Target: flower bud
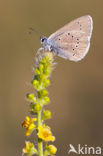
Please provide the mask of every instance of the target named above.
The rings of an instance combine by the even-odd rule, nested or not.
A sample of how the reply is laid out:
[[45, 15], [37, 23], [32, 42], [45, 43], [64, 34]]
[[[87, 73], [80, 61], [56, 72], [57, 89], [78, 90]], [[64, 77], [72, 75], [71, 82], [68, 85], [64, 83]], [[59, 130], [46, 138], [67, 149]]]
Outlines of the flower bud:
[[57, 150], [57, 148], [53, 145], [48, 145], [47, 147], [47, 151], [52, 155], [56, 154]]
[[41, 98], [48, 95], [48, 91], [44, 89], [40, 91], [40, 98]]
[[45, 103], [46, 104], [50, 102], [50, 98], [48, 97], [44, 97]]
[[43, 68], [44, 68], [43, 64], [40, 63], [39, 66], [40, 73], [43, 73]]
[[34, 110], [35, 112], [39, 112], [41, 109], [42, 108], [40, 104], [34, 104]]
[[42, 120], [48, 119], [51, 118], [51, 112], [48, 110], [44, 110], [43, 113]]
[[41, 105], [39, 104], [34, 104], [32, 103], [30, 104], [31, 112], [39, 112], [41, 109]]
[[33, 80], [32, 83], [33, 87], [38, 90], [39, 85], [39, 81], [37, 80]]
[[50, 84], [50, 80], [49, 79], [45, 79], [43, 86], [44, 88], [48, 86]]
[[36, 98], [34, 94], [32, 93], [28, 94], [27, 95], [28, 100], [35, 102], [36, 102]]
[[37, 67], [35, 70], [35, 74], [40, 75], [40, 71]]
[[26, 145], [23, 149], [23, 154], [31, 155], [31, 156], [38, 153], [37, 149], [34, 147], [34, 144], [28, 141], [25, 142]]

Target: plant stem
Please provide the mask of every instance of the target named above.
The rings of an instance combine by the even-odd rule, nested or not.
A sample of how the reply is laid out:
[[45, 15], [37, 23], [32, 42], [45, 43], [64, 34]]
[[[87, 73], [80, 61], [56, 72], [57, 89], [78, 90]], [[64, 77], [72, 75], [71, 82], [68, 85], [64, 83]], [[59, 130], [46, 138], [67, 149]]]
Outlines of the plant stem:
[[[43, 144], [42, 140], [38, 138], [38, 156], [43, 156]], [[38, 114], [38, 126], [42, 125], [41, 116], [41, 111], [39, 111]]]

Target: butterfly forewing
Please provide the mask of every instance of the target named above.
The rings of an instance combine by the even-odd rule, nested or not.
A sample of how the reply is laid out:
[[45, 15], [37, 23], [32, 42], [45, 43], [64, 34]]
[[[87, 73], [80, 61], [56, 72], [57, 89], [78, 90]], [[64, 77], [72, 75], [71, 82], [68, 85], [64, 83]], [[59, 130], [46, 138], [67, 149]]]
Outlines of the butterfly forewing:
[[49, 43], [57, 49], [58, 53], [58, 55], [64, 58], [69, 59], [74, 61], [78, 61], [82, 59], [87, 53], [89, 49], [90, 44], [90, 40], [92, 32], [93, 26], [92, 18], [91, 17], [87, 15], [79, 18], [69, 23], [62, 28], [58, 30], [54, 33], [48, 38], [48, 43]]

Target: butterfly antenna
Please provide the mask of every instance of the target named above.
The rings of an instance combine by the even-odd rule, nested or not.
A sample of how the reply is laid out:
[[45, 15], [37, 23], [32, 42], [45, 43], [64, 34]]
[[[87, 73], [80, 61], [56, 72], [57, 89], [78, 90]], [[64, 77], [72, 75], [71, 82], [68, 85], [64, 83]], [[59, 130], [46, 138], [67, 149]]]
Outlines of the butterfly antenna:
[[35, 29], [31, 27], [27, 28], [29, 29], [29, 32], [27, 33], [32, 34], [33, 32], [36, 33], [38, 36], [38, 33], [41, 37], [43, 34], [39, 31], [38, 31]]

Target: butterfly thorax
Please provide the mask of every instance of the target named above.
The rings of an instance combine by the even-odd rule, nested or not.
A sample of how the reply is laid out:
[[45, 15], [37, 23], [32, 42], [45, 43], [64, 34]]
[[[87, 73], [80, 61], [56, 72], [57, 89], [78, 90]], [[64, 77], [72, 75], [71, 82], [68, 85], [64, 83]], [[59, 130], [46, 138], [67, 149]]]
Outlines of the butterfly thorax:
[[51, 51], [51, 46], [47, 41], [48, 38], [44, 36], [42, 36], [40, 38], [41, 44], [42, 44], [44, 49], [46, 50], [44, 51]]

